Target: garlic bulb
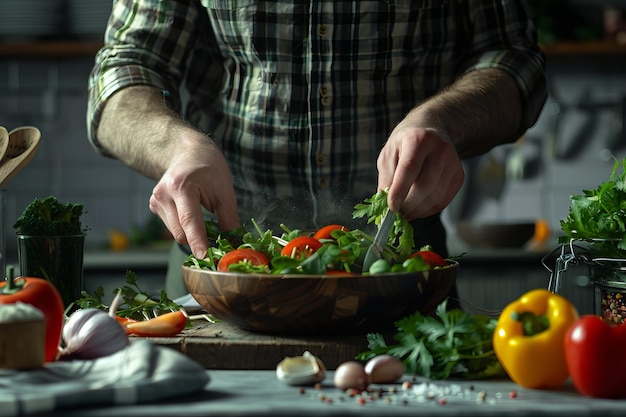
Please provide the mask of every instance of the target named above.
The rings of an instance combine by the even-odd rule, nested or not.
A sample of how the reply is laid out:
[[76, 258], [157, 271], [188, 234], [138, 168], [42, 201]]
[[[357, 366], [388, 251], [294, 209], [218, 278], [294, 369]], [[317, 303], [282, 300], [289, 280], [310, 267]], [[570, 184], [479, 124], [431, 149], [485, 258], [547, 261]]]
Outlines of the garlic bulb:
[[93, 359], [110, 355], [128, 346], [129, 342], [128, 336], [120, 324], [105, 311], [93, 308], [87, 308], [78, 310], [71, 314], [64, 326], [62, 333], [63, 340], [66, 346], [59, 350], [61, 358], [70, 359]]
[[284, 358], [277, 366], [276, 371], [278, 379], [290, 385], [302, 385], [311, 384], [323, 381], [326, 375], [326, 370], [324, 365], [319, 358], [306, 351], [302, 356], [290, 357]]

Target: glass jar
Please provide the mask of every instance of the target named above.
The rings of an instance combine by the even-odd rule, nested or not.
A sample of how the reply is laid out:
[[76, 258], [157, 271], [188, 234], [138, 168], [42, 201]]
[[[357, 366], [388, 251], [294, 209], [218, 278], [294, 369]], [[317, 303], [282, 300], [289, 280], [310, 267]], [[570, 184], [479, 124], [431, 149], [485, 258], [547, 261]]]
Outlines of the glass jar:
[[590, 266], [590, 279], [595, 288], [595, 313], [610, 323], [619, 324], [626, 322], [626, 272], [616, 265], [615, 267], [604, 265], [595, 264]]
[[58, 236], [39, 236], [17, 235], [18, 241], [18, 258], [21, 276], [44, 278], [51, 282], [59, 292], [66, 308], [81, 296], [83, 281], [83, 263], [85, 234], [80, 235]]

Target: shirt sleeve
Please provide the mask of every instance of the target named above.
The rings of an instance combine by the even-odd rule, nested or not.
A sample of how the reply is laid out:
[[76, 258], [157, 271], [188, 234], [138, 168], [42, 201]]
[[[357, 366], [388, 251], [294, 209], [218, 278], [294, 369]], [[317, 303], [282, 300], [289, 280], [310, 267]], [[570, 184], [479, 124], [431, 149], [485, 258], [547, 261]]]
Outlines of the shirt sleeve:
[[488, 68], [497, 68], [503, 70], [515, 80], [522, 94], [523, 108], [522, 124], [518, 136], [533, 125], [539, 117], [548, 94], [545, 72], [545, 56], [538, 45], [536, 29], [522, 0], [498, 1], [471, 0], [469, 6], [471, 22], [474, 34], [473, 51], [463, 67], [465, 72]]
[[108, 99], [117, 92], [129, 86], [146, 85], [163, 91], [164, 98], [177, 111], [181, 111], [179, 89], [185, 72], [187, 59], [195, 43], [188, 41], [194, 38], [199, 15], [196, 1], [192, 0], [162, 1], [156, 0], [114, 1], [114, 6], [106, 29], [104, 46], [96, 54], [95, 63], [89, 77], [88, 89], [87, 130], [89, 140], [98, 152], [108, 156], [107, 152], [98, 141], [97, 132], [103, 109]]

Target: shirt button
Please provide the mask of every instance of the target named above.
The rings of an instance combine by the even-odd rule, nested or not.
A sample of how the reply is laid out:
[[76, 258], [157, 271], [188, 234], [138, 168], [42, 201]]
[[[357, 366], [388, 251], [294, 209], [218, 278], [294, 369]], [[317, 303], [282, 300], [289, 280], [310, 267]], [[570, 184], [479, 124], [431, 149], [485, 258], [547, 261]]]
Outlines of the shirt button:
[[327, 97], [322, 97], [321, 102], [322, 105], [325, 106], [329, 106], [331, 103], [332, 102], [331, 97], [325, 96]]
[[328, 31], [326, 25], [319, 25], [318, 28], [318, 35], [321, 37], [325, 37], [328, 35]]
[[327, 183], [326, 179], [322, 177], [318, 180], [318, 184], [319, 188], [325, 188], [327, 187]]
[[322, 154], [318, 154], [317, 156], [316, 154], [316, 162], [318, 165], [322, 165], [326, 164], [327, 160], [327, 159], [326, 155]]
[[322, 86], [319, 88], [319, 92], [320, 96], [325, 97], [329, 95], [329, 88], [326, 86]]

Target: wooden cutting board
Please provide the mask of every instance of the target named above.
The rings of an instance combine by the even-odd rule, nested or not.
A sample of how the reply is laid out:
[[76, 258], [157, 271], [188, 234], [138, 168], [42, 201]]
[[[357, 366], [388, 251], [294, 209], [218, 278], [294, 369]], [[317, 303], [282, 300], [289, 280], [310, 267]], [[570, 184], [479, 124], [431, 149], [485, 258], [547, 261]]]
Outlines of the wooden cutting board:
[[194, 321], [193, 327], [184, 330], [181, 335], [173, 338], [153, 338], [152, 342], [172, 348], [181, 352], [198, 362], [207, 369], [218, 369], [239, 370], [244, 369], [273, 370], [280, 361], [288, 356], [298, 356], [307, 351], [320, 358], [328, 369], [335, 369], [339, 364], [349, 360], [353, 360], [356, 354], [367, 350], [366, 334], [357, 335], [325, 337], [281, 336], [253, 333], [224, 322], [212, 323], [204, 321]]

